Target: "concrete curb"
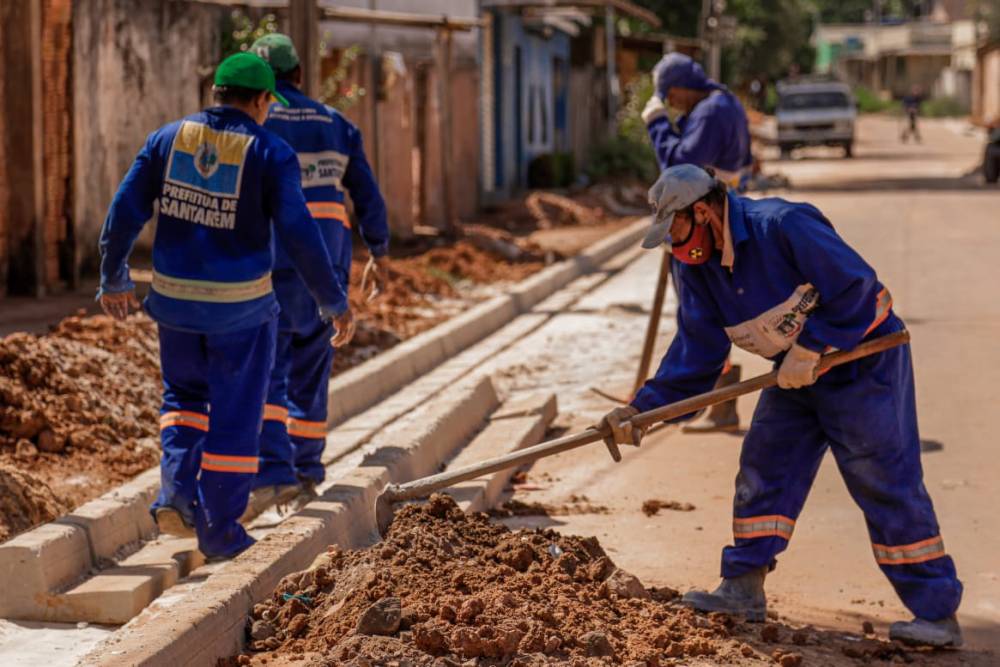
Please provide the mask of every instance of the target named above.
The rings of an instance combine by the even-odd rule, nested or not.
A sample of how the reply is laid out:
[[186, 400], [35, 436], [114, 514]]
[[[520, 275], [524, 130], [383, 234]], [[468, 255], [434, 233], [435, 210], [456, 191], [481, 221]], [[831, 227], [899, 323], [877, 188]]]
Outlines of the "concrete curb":
[[390, 426], [378, 438], [372, 453], [328, 491], [221, 570], [210, 576], [196, 593], [152, 614], [141, 615], [116, 634], [114, 642], [100, 645], [81, 660], [81, 665], [212, 665], [219, 658], [231, 655], [241, 650], [246, 621], [253, 604], [270, 594], [284, 575], [306, 568], [327, 546], [334, 543], [350, 549], [370, 542], [377, 536], [373, 513], [375, 498], [388, 482], [431, 474], [456, 449], [473, 436], [499, 402], [490, 378], [482, 376], [454, 387], [436, 401]]
[[[159, 489], [159, 469], [152, 469], [53, 522], [38, 527], [0, 545], [0, 581], [13, 582], [0, 599], [0, 618], [31, 620], [51, 620], [60, 617], [58, 591], [67, 590], [129, 545], [152, 537], [157, 533], [148, 509]], [[580, 276], [594, 271], [617, 253], [638, 242], [649, 224], [644, 218], [595, 243], [576, 256], [553, 265], [516, 284], [507, 295], [495, 297], [419, 335], [334, 378], [330, 387], [330, 425], [338, 424], [366, 410], [455, 355], [488, 336]]]
[[[448, 469], [481, 462], [489, 458], [500, 456], [540, 443], [544, 438], [546, 430], [558, 413], [557, 400], [554, 394], [533, 394], [522, 398], [506, 401], [498, 412], [491, 416], [489, 425], [449, 463]], [[518, 468], [508, 468], [484, 477], [464, 482], [449, 488], [448, 492], [465, 512], [486, 511], [494, 505], [503, 492], [503, 488]]]
[[595, 271], [607, 260], [641, 240], [650, 222], [644, 217], [600, 241], [575, 256], [546, 268], [515, 285], [507, 295], [495, 297], [379, 355], [372, 360], [338, 375], [330, 384], [328, 413], [330, 426], [334, 426], [367, 409], [437, 365], [498, 329], [582, 275]]

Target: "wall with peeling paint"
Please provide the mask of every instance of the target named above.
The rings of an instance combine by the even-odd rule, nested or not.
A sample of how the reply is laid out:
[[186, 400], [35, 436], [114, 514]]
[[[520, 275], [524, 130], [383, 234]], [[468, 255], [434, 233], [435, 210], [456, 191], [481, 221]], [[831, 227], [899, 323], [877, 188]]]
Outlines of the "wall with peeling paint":
[[96, 268], [97, 240], [108, 206], [119, 183], [148, 134], [163, 125], [202, 108], [219, 55], [221, 24], [228, 8], [171, 0], [78, 0], [73, 3], [73, 211], [79, 259], [84, 271]]

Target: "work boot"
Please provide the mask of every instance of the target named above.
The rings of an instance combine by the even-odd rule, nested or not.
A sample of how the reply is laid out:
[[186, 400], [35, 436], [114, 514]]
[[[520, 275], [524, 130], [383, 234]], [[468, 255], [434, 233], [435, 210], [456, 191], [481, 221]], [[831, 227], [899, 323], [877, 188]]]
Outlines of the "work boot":
[[[682, 432], [689, 433], [732, 432], [739, 430], [739, 418], [735, 399], [711, 407], [704, 418], [683, 427]], [[733, 385], [739, 382], [741, 377], [741, 367], [737, 365], [732, 365], [729, 370], [722, 374], [716, 384], [714, 389], [718, 389]]]
[[274, 506], [282, 507], [291, 502], [299, 493], [301, 489], [301, 484], [289, 484], [287, 485], [272, 485], [260, 487], [251, 491], [246, 509], [238, 521], [242, 524], [246, 524], [268, 509]]
[[291, 502], [292, 512], [296, 512], [302, 509], [311, 502], [317, 499], [319, 496], [317, 489], [317, 482], [311, 479], [304, 478], [300, 478], [300, 489], [296, 496]]
[[719, 612], [736, 615], [743, 615], [749, 622], [764, 622], [766, 617], [766, 598], [763, 585], [769, 567], [765, 566], [738, 577], [726, 578], [712, 594], [704, 591], [690, 591], [682, 597], [681, 602], [701, 612]]
[[961, 631], [955, 615], [953, 615], [947, 618], [936, 621], [930, 621], [917, 618], [908, 622], [896, 622], [891, 624], [888, 637], [892, 640], [897, 640], [911, 646], [925, 646], [938, 648], [947, 647], [960, 647], [963, 642]]
[[195, 537], [195, 528], [186, 521], [180, 511], [173, 507], [167, 506], [157, 508], [154, 512], [154, 518], [160, 533], [180, 537]]

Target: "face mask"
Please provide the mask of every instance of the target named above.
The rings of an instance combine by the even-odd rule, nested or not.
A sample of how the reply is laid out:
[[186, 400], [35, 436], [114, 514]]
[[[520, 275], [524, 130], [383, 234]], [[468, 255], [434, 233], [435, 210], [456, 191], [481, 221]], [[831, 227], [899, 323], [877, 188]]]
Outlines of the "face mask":
[[692, 265], [704, 264], [711, 256], [713, 248], [713, 241], [709, 223], [701, 224], [693, 223], [688, 236], [684, 241], [672, 244], [672, 254], [681, 262]]

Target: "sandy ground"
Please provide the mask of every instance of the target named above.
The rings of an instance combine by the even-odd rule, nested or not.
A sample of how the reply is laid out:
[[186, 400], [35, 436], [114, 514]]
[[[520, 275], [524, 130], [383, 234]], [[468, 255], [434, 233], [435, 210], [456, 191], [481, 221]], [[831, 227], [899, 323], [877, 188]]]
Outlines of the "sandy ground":
[[[873, 264], [894, 296], [897, 312], [907, 321], [913, 337], [921, 434], [930, 443], [924, 455], [926, 484], [936, 504], [945, 542], [967, 590], [960, 611], [968, 649], [952, 659], [985, 665], [1000, 661], [1000, 538], [995, 529], [1000, 495], [991, 410], [995, 407], [1000, 306], [989, 288], [1000, 246], [1000, 228], [995, 226], [1000, 190], [980, 186], [972, 173], [981, 155], [981, 138], [956, 121], [927, 122], [923, 145], [900, 145], [893, 120], [865, 117], [860, 124], [855, 160], [843, 160], [838, 152], [819, 148], [799, 152], [794, 160], [769, 163], [768, 170], [782, 172], [792, 180], [793, 190], [775, 194], [816, 204], [831, 218], [841, 234]], [[563, 505], [580, 494], [609, 512], [506, 519], [509, 525], [552, 525], [565, 532], [596, 535], [620, 565], [638, 575], [646, 584], [681, 588], [714, 586], [718, 576], [720, 547], [730, 542], [731, 497], [741, 441], [739, 436], [694, 436], [667, 429], [649, 437], [640, 451], [628, 451], [624, 463], [614, 465], [601, 447], [581, 450], [536, 463], [515, 496], [518, 501]], [[875, 564], [860, 510], [853, 504], [831, 458], [827, 457], [799, 522], [793, 542], [767, 583], [771, 605], [787, 621], [858, 632], [866, 619], [882, 634], [890, 621], [909, 617]], [[621, 279], [632, 277], [633, 302], [647, 304], [651, 299], [656, 261], [647, 255]], [[691, 512], [662, 511], [649, 518], [640, 509], [650, 497], [695, 504]], [[627, 366], [639, 356], [632, 322], [627, 335], [618, 338], [612, 349]], [[562, 401], [563, 414], [573, 428], [587, 425], [595, 416], [589, 397], [585, 409], [566, 414], [573, 401]], [[765, 361], [737, 352], [745, 377], [769, 370]], [[603, 386], [626, 394], [629, 372], [613, 371]], [[750, 419], [755, 399], [749, 396], [739, 403], [745, 424]], [[659, 347], [668, 344], [673, 322], [667, 312]], [[558, 389], [561, 401], [569, 389]]]

